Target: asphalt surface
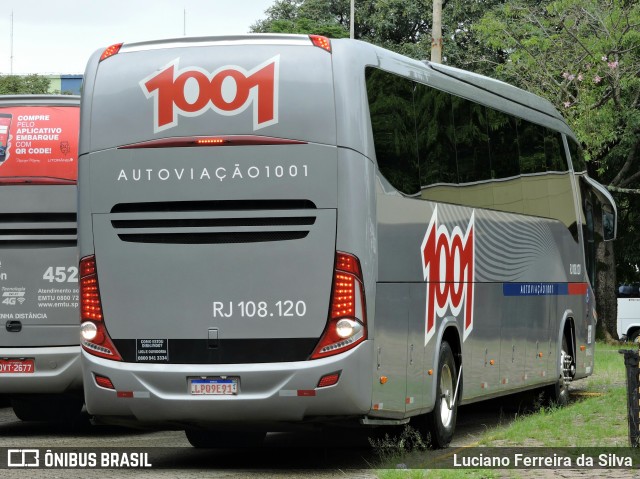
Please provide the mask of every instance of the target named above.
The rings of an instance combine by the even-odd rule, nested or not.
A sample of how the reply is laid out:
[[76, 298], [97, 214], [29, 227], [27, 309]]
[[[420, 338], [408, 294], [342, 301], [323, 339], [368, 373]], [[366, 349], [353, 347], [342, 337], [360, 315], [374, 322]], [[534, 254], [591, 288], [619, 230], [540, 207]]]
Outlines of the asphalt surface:
[[[19, 421], [10, 407], [0, 402], [0, 454], [8, 454], [6, 449], [51, 448], [67, 451], [112, 451], [122, 447], [132, 451], [142, 451], [153, 447], [153, 469], [125, 469], [0, 469], [0, 479], [27, 478], [95, 478], [106, 479], [124, 477], [174, 478], [185, 479], [206, 477], [223, 478], [331, 478], [338, 477], [363, 479], [376, 478], [376, 471], [383, 463], [388, 467], [394, 466], [380, 457], [379, 451], [371, 447], [367, 434], [349, 430], [337, 430], [321, 432], [269, 433], [262, 448], [206, 450], [192, 448], [182, 431], [151, 431], [93, 424], [86, 413], [73, 423], [54, 424]], [[487, 401], [459, 408], [455, 439], [447, 451], [455, 451], [461, 448], [475, 445], [479, 437], [488, 429], [511, 422], [515, 418], [535, 405], [536, 395], [516, 395], [506, 399]], [[377, 432], [378, 441], [385, 433], [397, 434], [398, 430], [386, 430]], [[563, 477], [564, 471], [557, 471], [555, 476], [540, 474], [534, 477]], [[617, 475], [618, 470], [610, 477], [630, 477]], [[578, 475], [571, 475], [565, 477], [590, 477]]]
[[[339, 430], [320, 432], [269, 433], [262, 448], [209, 450], [196, 449], [191, 447], [182, 431], [151, 431], [93, 424], [86, 412], [74, 423], [56, 424], [20, 421], [6, 404], [0, 404], [0, 448], [24, 449], [33, 448], [61, 448], [65, 451], [81, 451], [87, 448], [97, 451], [109, 451], [115, 448], [129, 448], [134, 451], [154, 447], [153, 469], [10, 469], [0, 470], [1, 479], [33, 477], [60, 478], [87, 478], [136, 477], [180, 478], [201, 477], [205, 471], [208, 477], [234, 478], [247, 477], [272, 478], [327, 478], [331, 477], [360, 478], [374, 478], [382, 460], [375, 449], [371, 447], [368, 434], [359, 431]], [[496, 406], [489, 404], [482, 407], [460, 407], [456, 437], [451, 446], [458, 447], [470, 444], [488, 427], [493, 427], [505, 419], [504, 411], [496, 410]], [[378, 439], [386, 433], [393, 437], [399, 430], [378, 431]]]

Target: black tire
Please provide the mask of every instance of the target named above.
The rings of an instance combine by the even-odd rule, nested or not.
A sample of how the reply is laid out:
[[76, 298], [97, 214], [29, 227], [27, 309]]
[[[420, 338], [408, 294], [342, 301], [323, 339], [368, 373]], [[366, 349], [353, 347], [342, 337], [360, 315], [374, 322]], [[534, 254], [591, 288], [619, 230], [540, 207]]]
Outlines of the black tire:
[[640, 329], [636, 330], [629, 336], [629, 337], [627, 341], [632, 343], [636, 343], [636, 344], [640, 343]]
[[547, 404], [553, 406], [558, 406], [562, 407], [567, 405], [569, 401], [569, 381], [566, 381], [564, 375], [562, 368], [563, 368], [563, 357], [569, 354], [568, 342], [566, 336], [563, 336], [562, 345], [560, 352], [560, 364], [561, 370], [558, 379], [554, 385], [548, 387], [546, 391], [546, 396], [548, 399]]
[[225, 431], [201, 429], [187, 429], [185, 432], [187, 439], [192, 446], [196, 448], [205, 448], [209, 449], [218, 448], [235, 448], [258, 447], [262, 445], [266, 434], [264, 431]]
[[37, 421], [55, 423], [70, 423], [76, 421], [80, 416], [83, 405], [83, 397], [79, 394], [61, 394], [59, 395], [37, 395], [19, 396], [11, 398], [11, 405], [16, 416], [21, 420], [26, 422], [31, 421]]
[[443, 341], [440, 348], [439, 357], [437, 367], [437, 374], [436, 399], [433, 411], [426, 416], [426, 427], [430, 437], [430, 446], [435, 449], [446, 448], [452, 441], [455, 429], [457, 417], [457, 404], [459, 400], [459, 394], [454, 403], [453, 403], [457, 381], [457, 370], [452, 350], [448, 342]]

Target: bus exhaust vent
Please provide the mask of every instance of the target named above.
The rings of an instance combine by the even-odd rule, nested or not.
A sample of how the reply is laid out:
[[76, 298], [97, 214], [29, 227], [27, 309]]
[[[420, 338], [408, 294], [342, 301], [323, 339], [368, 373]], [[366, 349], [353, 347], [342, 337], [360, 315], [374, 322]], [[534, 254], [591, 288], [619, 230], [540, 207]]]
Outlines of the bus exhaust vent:
[[238, 233], [180, 233], [168, 234], [164, 233], [156, 234], [126, 234], [118, 235], [120, 239], [126, 242], [151, 243], [180, 244], [221, 244], [262, 242], [281, 241], [301, 239], [308, 235], [308, 231], [293, 231], [291, 232], [274, 232]]
[[112, 209], [110, 213], [160, 212], [214, 211], [258, 210], [283, 210], [316, 209], [316, 205], [312, 202], [308, 200], [221, 200], [219, 201], [185, 201], [163, 202], [123, 203], [116, 204]]
[[0, 218], [0, 248], [72, 247], [77, 246], [77, 222], [75, 213], [1, 213]]
[[[127, 206], [128, 212], [112, 213], [110, 221], [120, 240], [127, 242], [167, 244], [229, 244], [286, 241], [302, 239], [306, 237], [315, 223], [317, 209], [300, 209], [301, 203], [290, 203], [297, 208], [266, 210], [264, 202], [222, 201], [220, 202], [204, 202], [168, 203], [171, 209], [160, 211], [147, 209], [149, 204]], [[274, 206], [281, 206], [289, 202], [267, 202]], [[209, 209], [204, 209], [203, 204], [208, 205]]]

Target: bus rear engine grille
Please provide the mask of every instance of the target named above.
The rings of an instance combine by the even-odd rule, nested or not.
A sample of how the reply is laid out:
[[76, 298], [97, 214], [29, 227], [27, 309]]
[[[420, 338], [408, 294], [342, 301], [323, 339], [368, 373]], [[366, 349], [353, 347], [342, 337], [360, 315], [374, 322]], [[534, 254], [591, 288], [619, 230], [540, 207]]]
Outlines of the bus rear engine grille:
[[308, 231], [293, 231], [291, 232], [267, 232], [245, 233], [167, 233], [145, 234], [119, 234], [118, 236], [121, 240], [126, 242], [147, 243], [182, 244], [219, 244], [242, 243], [279, 241], [302, 239], [308, 235]]
[[258, 201], [246, 210], [247, 204], [237, 205], [242, 202], [233, 202], [215, 202], [217, 207], [221, 203], [233, 207], [228, 209], [184, 209], [184, 203], [179, 208], [168, 211], [133, 211], [125, 213], [111, 213], [110, 223], [121, 241], [139, 243], [176, 244], [230, 244], [287, 241], [306, 238], [316, 221], [316, 209], [291, 209], [267, 210], [254, 208], [261, 205]]
[[77, 243], [77, 225], [75, 213], [0, 213], [0, 249], [13, 248], [67, 247], [75, 247]]

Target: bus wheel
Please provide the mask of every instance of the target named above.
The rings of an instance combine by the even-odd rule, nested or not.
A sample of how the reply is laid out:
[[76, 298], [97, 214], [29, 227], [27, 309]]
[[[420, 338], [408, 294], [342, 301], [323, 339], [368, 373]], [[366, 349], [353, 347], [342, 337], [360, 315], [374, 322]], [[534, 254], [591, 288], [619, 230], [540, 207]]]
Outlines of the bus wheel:
[[640, 329], [639, 329], [635, 331], [629, 336], [629, 337], [628, 341], [632, 343], [636, 343], [636, 344], [640, 343]]
[[547, 388], [547, 396], [549, 400], [548, 403], [558, 406], [564, 406], [568, 404], [569, 396], [569, 388], [570, 380], [565, 372], [565, 363], [568, 362], [570, 367], [571, 360], [566, 336], [563, 336], [562, 347], [560, 353], [560, 359], [561, 369], [559, 377], [555, 384]]
[[199, 429], [187, 429], [185, 432], [187, 439], [192, 446], [198, 448], [230, 448], [257, 447], [261, 446], [266, 435], [265, 431], [235, 431]]
[[457, 384], [457, 374], [456, 367], [452, 350], [448, 342], [443, 341], [440, 350], [438, 364], [436, 398], [434, 409], [426, 418], [427, 428], [431, 438], [431, 446], [434, 448], [446, 448], [452, 440], [455, 428], [457, 415], [457, 403], [459, 398], [455, 397], [455, 391]]

